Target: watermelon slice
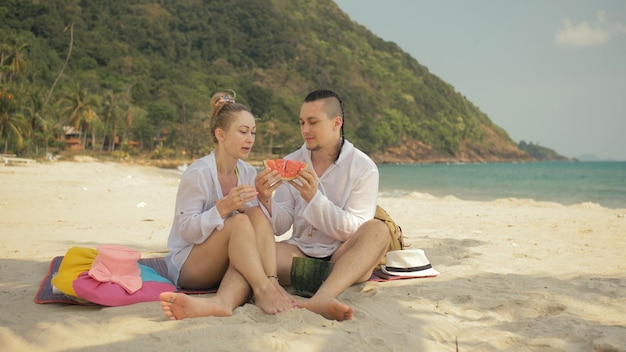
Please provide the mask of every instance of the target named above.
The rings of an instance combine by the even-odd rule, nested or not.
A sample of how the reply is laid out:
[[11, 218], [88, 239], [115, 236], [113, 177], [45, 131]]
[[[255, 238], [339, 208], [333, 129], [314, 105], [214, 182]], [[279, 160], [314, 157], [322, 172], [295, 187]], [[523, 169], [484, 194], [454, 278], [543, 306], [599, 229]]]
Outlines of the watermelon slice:
[[287, 181], [295, 179], [300, 171], [304, 169], [308, 168], [308, 164], [300, 161], [283, 159], [269, 159], [264, 161], [264, 166], [267, 168], [278, 171], [281, 177], [281, 179]]
[[275, 160], [268, 159], [263, 161], [265, 168], [274, 169], [276, 169], [276, 164]]

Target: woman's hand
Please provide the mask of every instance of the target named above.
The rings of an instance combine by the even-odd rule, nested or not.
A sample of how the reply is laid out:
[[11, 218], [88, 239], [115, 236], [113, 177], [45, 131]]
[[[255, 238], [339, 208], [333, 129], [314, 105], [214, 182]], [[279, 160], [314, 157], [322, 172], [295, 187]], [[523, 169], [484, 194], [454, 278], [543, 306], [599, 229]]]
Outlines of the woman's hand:
[[241, 185], [231, 189], [227, 196], [217, 201], [216, 204], [222, 218], [225, 218], [226, 216], [234, 211], [242, 212], [247, 209], [246, 203], [250, 202], [257, 197], [257, 191], [253, 186], [249, 185]]
[[272, 197], [273, 192], [283, 183], [277, 170], [266, 169], [258, 173], [255, 179], [255, 183], [256, 189], [258, 193], [258, 199], [260, 203], [267, 205]]

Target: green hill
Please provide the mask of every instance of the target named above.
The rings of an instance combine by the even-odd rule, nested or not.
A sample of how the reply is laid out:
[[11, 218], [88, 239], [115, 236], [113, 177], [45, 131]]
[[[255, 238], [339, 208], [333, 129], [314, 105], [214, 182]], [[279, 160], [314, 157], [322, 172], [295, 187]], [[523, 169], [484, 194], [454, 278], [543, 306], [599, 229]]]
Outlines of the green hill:
[[260, 119], [255, 153], [287, 153], [302, 144], [297, 117], [302, 98], [312, 89], [327, 88], [338, 91], [345, 100], [345, 130], [348, 138], [379, 162], [495, 161], [534, 160], [512, 141], [507, 134], [453, 87], [440, 79], [393, 43], [381, 40], [364, 27], [353, 22], [330, 0], [303, 1], [205, 0], [154, 1], [4, 0], [0, 6], [0, 82], [2, 94], [14, 96], [12, 100], [0, 100], [0, 140], [7, 151], [22, 154], [40, 154], [46, 149], [64, 147], [63, 126], [73, 126], [81, 132], [82, 144], [96, 150], [110, 150], [113, 144], [108, 141], [120, 139], [117, 148], [129, 153], [146, 153], [154, 157], [197, 157], [211, 149], [206, 122], [210, 95], [218, 89], [231, 88], [237, 91], [239, 101], [249, 105]]
[[526, 142], [522, 140], [518, 144], [519, 148], [539, 161], [571, 161], [571, 159], [561, 155], [552, 149], [530, 142]]

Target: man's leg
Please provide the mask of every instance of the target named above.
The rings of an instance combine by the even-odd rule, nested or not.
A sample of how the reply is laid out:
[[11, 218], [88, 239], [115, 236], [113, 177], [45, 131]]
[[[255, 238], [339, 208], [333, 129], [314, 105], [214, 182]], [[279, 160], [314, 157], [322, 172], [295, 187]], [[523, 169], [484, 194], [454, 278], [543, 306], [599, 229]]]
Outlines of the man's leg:
[[291, 285], [291, 270], [293, 257], [305, 257], [305, 255], [297, 246], [283, 242], [276, 243], [277, 263], [278, 275], [281, 285], [287, 286]]
[[374, 219], [363, 224], [351, 238], [347, 241], [336, 251], [331, 260], [334, 264], [333, 270], [314, 296], [300, 306], [322, 315], [328, 319], [339, 320], [348, 320], [352, 318], [353, 308], [343, 304], [335, 298], [353, 284], [366, 281], [371, 275], [373, 270], [387, 251], [390, 239], [388, 227], [382, 221]]

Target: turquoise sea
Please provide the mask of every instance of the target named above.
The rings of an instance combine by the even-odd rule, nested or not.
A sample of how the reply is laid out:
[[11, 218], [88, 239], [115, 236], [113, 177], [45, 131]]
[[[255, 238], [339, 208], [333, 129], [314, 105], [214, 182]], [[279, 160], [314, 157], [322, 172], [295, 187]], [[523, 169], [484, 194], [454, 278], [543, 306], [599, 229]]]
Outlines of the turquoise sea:
[[408, 164], [396, 165], [386, 164], [378, 165], [380, 174], [380, 194], [386, 196], [402, 196], [412, 192], [426, 193], [439, 197], [450, 195], [466, 200], [492, 200], [511, 197], [555, 202], [568, 205], [586, 202], [592, 202], [608, 208], [626, 208], [626, 162], [539, 162], [533, 163], [442, 164]]

